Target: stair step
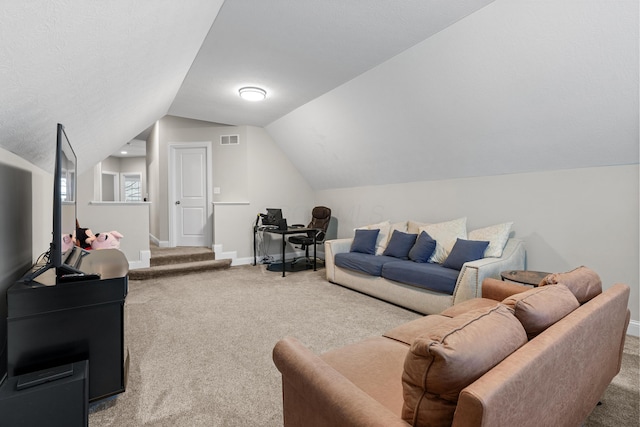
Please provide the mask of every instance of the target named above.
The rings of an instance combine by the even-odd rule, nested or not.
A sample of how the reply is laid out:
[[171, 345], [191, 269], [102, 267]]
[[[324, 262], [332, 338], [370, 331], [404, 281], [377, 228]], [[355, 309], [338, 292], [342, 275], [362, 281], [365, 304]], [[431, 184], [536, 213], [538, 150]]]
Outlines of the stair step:
[[154, 278], [186, 274], [211, 270], [224, 269], [229, 268], [231, 264], [231, 259], [224, 259], [220, 260], [212, 260], [198, 261], [168, 264], [147, 268], [129, 270], [129, 279], [134, 280], [142, 280]]
[[190, 263], [188, 262], [206, 261], [215, 260], [215, 255], [213, 251], [209, 251], [207, 252], [194, 253], [180, 254], [164, 253], [153, 254], [150, 260], [150, 266], [155, 267], [164, 265]]

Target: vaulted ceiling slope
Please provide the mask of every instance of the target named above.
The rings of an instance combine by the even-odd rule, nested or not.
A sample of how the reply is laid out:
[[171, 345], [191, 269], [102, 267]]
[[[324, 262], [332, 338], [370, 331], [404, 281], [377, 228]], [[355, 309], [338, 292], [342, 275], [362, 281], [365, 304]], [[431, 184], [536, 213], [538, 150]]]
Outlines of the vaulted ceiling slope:
[[128, 1], [40, 0], [36, 1], [5, 1], [0, 9], [0, 146], [26, 159], [45, 170], [53, 171], [56, 123], [63, 123], [79, 160], [80, 171], [87, 169], [126, 143], [167, 113], [224, 0], [154, 0]]
[[[404, 0], [400, 2], [385, 0], [225, 0], [190, 0], [183, 2], [164, 0], [89, 2], [81, 0], [42, 0], [34, 2], [7, 2], [0, 11], [0, 128], [0, 146], [21, 156], [47, 170], [52, 170], [55, 123], [64, 123], [80, 160], [80, 170], [87, 169], [119, 148], [166, 114], [226, 124], [263, 126], [394, 56], [494, 0]], [[237, 88], [248, 84], [263, 85], [269, 92], [267, 102], [249, 105], [237, 96]]]
[[[638, 0], [541, 1], [537, 0], [224, 0], [158, 0], [94, 2], [79, 0], [41, 0], [34, 2], [6, 2], [0, 10], [0, 146], [47, 170], [52, 170], [55, 123], [64, 123], [80, 160], [81, 172], [108, 156], [166, 114], [226, 124], [264, 126], [315, 189], [321, 189], [594, 166], [638, 163]], [[269, 92], [263, 103], [243, 103], [236, 95], [241, 85], [261, 85]]]
[[314, 187], [320, 189], [434, 180], [610, 165], [637, 164], [639, 157], [638, 103], [639, 57], [638, 0], [602, 1], [593, 0], [573, 1], [498, 0], [408, 50], [271, 123], [266, 128]]

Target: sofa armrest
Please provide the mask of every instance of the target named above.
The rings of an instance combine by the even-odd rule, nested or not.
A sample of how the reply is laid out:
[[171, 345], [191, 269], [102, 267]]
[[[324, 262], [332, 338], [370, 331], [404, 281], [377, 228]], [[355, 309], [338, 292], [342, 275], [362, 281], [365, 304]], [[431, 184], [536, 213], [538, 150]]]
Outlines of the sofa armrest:
[[303, 425], [311, 427], [320, 426], [340, 426], [405, 427], [409, 425], [359, 388], [293, 337], [285, 337], [276, 344], [273, 350], [273, 361], [282, 375], [284, 426], [294, 426]]
[[464, 264], [459, 275], [453, 295], [453, 305], [463, 301], [482, 296], [482, 283], [485, 278], [499, 278], [502, 271], [509, 270], [519, 270], [524, 269], [525, 261], [525, 251], [524, 244], [521, 240], [512, 238], [507, 241], [501, 258], [485, 258], [470, 262]]
[[326, 279], [331, 282], [335, 282], [335, 269], [334, 256], [339, 253], [345, 253], [350, 251], [351, 246], [353, 238], [345, 238], [341, 239], [327, 240], [324, 244], [325, 263]]
[[515, 283], [508, 282], [492, 278], [485, 278], [482, 283], [482, 298], [488, 298], [497, 301], [501, 301], [515, 294], [523, 292], [533, 288]]

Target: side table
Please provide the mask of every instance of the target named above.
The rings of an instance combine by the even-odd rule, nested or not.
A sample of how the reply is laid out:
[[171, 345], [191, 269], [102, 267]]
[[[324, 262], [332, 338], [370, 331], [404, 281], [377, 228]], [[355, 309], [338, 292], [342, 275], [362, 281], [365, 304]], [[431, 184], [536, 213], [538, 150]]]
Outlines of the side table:
[[546, 272], [526, 270], [510, 270], [508, 271], [504, 271], [500, 273], [501, 277], [503, 281], [509, 281], [532, 286], [537, 287], [544, 277], [545, 277], [551, 273]]

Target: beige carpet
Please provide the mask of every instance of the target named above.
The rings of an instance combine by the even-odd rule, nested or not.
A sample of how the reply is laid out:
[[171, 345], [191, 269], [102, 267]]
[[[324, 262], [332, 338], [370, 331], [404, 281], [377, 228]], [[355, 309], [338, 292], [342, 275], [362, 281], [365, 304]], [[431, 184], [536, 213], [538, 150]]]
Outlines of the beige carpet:
[[[417, 314], [327, 282], [324, 278], [324, 270], [292, 273], [283, 278], [279, 274], [265, 271], [264, 266], [244, 266], [211, 272], [142, 281], [131, 281], [127, 304], [126, 330], [131, 359], [127, 391], [115, 399], [101, 404], [90, 415], [90, 427], [113, 426], [230, 426], [282, 426], [281, 378], [271, 359], [271, 351], [277, 340], [286, 335], [293, 335], [317, 353], [371, 336], [418, 317]], [[638, 426], [638, 338], [632, 338], [627, 346], [622, 374], [614, 380], [603, 399], [604, 404], [595, 409], [586, 426]]]

